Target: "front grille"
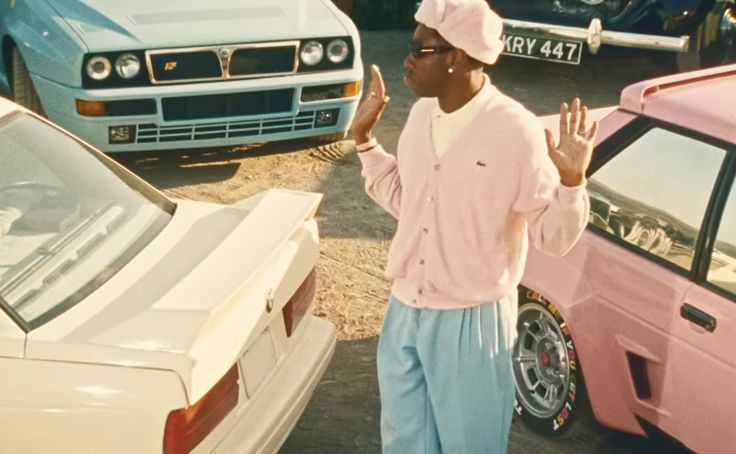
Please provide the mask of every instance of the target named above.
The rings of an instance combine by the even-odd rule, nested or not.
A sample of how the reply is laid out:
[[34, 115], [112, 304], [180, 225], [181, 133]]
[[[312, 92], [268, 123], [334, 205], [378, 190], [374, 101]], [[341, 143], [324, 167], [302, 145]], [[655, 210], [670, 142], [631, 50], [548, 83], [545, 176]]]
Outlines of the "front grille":
[[152, 82], [156, 83], [177, 82], [181, 82], [208, 79], [218, 79], [222, 78], [222, 70], [219, 57], [214, 49], [169, 53], [153, 53], [149, 55], [152, 73]]
[[257, 136], [314, 129], [315, 112], [311, 111], [293, 115], [237, 121], [169, 126], [158, 126], [154, 124], [148, 124], [138, 125], [136, 143], [156, 143], [200, 140], [223, 139], [241, 137]]
[[296, 46], [292, 45], [290, 46], [268, 47], [258, 47], [237, 49], [232, 54], [229, 65], [229, 74], [234, 77], [241, 76], [246, 76], [263, 75], [294, 72], [296, 65]]
[[284, 41], [271, 43], [242, 44], [148, 51], [146, 55], [151, 75], [151, 84], [163, 84], [249, 78], [295, 73], [297, 68], [297, 51], [300, 41]]
[[162, 99], [162, 113], [165, 121], [176, 121], [228, 117], [258, 115], [278, 113], [291, 111], [293, 103], [294, 89], [280, 89], [252, 92], [175, 97]]

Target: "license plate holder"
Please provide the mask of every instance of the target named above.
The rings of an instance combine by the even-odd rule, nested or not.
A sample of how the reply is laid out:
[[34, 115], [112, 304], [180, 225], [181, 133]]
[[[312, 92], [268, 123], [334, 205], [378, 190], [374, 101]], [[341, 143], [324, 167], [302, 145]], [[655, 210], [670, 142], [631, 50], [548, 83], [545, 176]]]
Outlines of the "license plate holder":
[[246, 392], [249, 398], [254, 395], [274, 368], [277, 362], [274, 343], [268, 326], [241, 357], [241, 362], [245, 384]]
[[581, 41], [536, 37], [513, 32], [514, 33], [505, 33], [502, 37], [504, 44], [503, 54], [517, 57], [555, 62], [574, 65], [580, 64], [583, 44]]

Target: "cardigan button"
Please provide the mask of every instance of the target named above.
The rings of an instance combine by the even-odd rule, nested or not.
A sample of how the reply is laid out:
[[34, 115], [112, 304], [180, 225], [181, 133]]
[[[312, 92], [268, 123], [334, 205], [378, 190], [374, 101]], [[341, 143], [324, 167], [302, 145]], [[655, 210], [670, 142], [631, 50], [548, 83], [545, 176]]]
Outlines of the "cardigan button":
[[440, 164], [435, 164], [434, 166], [434, 170], [439, 171], [441, 167]]
[[419, 262], [420, 265], [424, 265], [425, 264], [425, 260], [424, 259], [420, 259]]
[[429, 229], [425, 227], [423, 229], [422, 227], [422, 232], [426, 234], [430, 233], [429, 232]]

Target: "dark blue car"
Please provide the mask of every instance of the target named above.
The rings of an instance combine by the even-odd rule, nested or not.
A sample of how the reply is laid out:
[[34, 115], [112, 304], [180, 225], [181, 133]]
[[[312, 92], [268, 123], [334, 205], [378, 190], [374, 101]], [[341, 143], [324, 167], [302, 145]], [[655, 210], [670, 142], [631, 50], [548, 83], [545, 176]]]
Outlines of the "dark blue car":
[[736, 55], [736, 2], [732, 0], [488, 0], [492, 8], [504, 18], [505, 54], [514, 56], [579, 65], [585, 48], [593, 55], [603, 46], [617, 46], [674, 52], [678, 69], [683, 70], [716, 65], [733, 60]]

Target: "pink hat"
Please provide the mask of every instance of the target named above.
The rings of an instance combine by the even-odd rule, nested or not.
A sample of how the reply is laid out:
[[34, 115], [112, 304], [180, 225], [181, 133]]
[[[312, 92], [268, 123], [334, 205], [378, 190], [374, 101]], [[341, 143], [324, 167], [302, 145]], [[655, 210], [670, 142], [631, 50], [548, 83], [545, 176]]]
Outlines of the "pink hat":
[[484, 0], [423, 0], [415, 15], [416, 21], [438, 31], [440, 35], [452, 45], [463, 50], [470, 56], [486, 64], [494, 64], [503, 48], [503, 43], [501, 39], [502, 25], [502, 20], [489, 6]]

